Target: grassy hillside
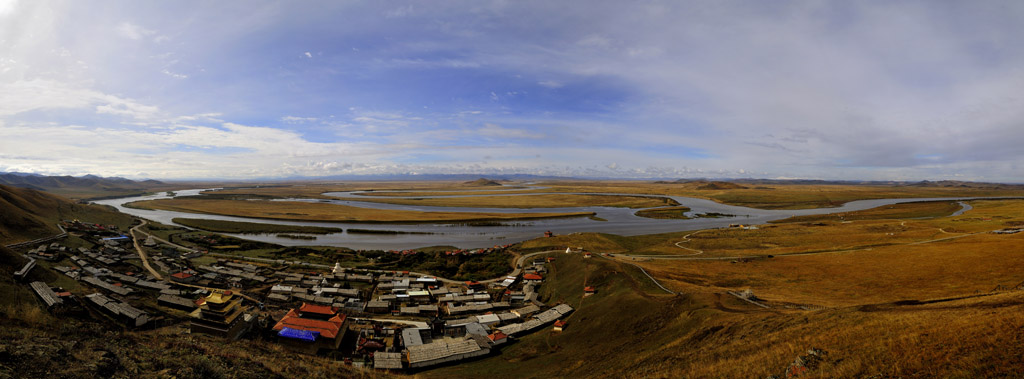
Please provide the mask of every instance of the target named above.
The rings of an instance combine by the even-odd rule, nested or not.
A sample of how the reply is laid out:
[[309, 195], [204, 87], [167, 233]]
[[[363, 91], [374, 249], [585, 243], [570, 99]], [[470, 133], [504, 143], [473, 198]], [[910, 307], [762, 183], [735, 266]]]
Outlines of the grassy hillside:
[[107, 178], [89, 175], [79, 177], [65, 176], [47, 176], [5, 173], [0, 175], [0, 185], [6, 185], [39, 190], [48, 192], [74, 199], [85, 199], [115, 196], [127, 196], [135, 194], [139, 194], [159, 188], [168, 188], [167, 184], [155, 180], [137, 181], [121, 178]]
[[[885, 303], [811, 311], [788, 309], [761, 309], [719, 292], [697, 292], [676, 296], [660, 293], [631, 267], [599, 258], [584, 259], [577, 255], [556, 254], [557, 259], [542, 289], [545, 302], [565, 301], [577, 308], [566, 331], [557, 334], [549, 329], [533, 334], [505, 348], [495, 357], [421, 373], [425, 377], [603, 377], [676, 377], [683, 378], [784, 376], [792, 362], [812, 348], [822, 351], [820, 358], [808, 358], [808, 377], [982, 377], [1019, 376], [1024, 372], [1018, 362], [1024, 337], [1024, 292], [997, 293], [993, 295], [929, 303]], [[600, 292], [593, 297], [581, 298], [584, 278]]]
[[56, 225], [62, 219], [79, 219], [86, 222], [117, 225], [124, 230], [132, 224], [132, 217], [101, 206], [78, 204], [61, 197], [36, 190], [0, 185], [0, 243], [5, 245], [34, 239], [60, 233]]
[[[565, 301], [579, 308], [565, 333], [546, 331], [527, 336], [495, 357], [423, 373], [427, 377], [667, 377], [676, 378], [737, 377], [786, 377], [787, 373], [802, 372], [808, 377], [1020, 377], [1024, 371], [1018, 360], [1024, 350], [1024, 291], [1015, 290], [1023, 281], [1019, 248], [1024, 242], [1024, 234], [993, 234], [986, 231], [1024, 225], [1024, 200], [972, 201], [973, 209], [960, 216], [914, 219], [923, 216], [941, 216], [954, 209], [946, 203], [918, 204], [871, 210], [854, 215], [855, 221], [831, 221], [764, 226], [757, 230], [727, 229], [630, 237], [596, 234], [581, 234], [538, 239], [523, 244], [532, 249], [578, 246], [617, 253], [614, 262], [602, 257], [585, 259], [575, 254], [558, 254], [541, 292], [546, 302]], [[657, 252], [689, 255], [698, 250], [682, 250], [676, 244], [705, 250], [698, 258], [737, 254], [761, 258], [713, 260], [653, 259], [630, 255]], [[665, 295], [628, 263], [638, 263], [680, 296]], [[769, 309], [754, 306], [726, 293], [749, 288]], [[862, 245], [862, 249], [768, 258], [769, 252], [803, 252], [845, 248]], [[597, 296], [581, 299], [583, 281], [598, 288]], [[791, 365], [800, 356], [804, 366]]]

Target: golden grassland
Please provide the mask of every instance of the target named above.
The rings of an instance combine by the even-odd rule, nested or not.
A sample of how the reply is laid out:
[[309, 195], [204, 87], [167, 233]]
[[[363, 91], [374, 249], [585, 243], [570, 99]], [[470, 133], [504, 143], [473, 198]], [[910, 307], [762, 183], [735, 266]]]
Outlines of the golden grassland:
[[[328, 192], [359, 191], [416, 191], [411, 193], [438, 191], [436, 195], [447, 195], [456, 194], [460, 191], [466, 191], [465, 194], [496, 194], [509, 193], [505, 191], [487, 191], [491, 188], [518, 188], [514, 186], [501, 187], [478, 186], [462, 182], [450, 181], [369, 181], [365, 182], [319, 182], [295, 183], [247, 187], [230, 187], [210, 192], [220, 194], [247, 195], [259, 195], [283, 198], [332, 198], [321, 194]], [[386, 192], [378, 193], [368, 192], [369, 196], [393, 194], [397, 196], [406, 196], [402, 193]]]
[[[1024, 190], [1018, 186], [990, 185], [983, 184], [945, 187], [933, 186], [829, 184], [787, 184], [745, 185], [740, 188], [708, 186], [705, 182], [673, 183], [662, 183], [631, 181], [578, 181], [549, 181], [530, 185], [545, 188], [537, 189], [524, 188], [520, 191], [494, 191], [489, 187], [475, 186], [459, 182], [373, 182], [311, 183], [253, 188], [232, 188], [216, 192], [226, 194], [248, 194], [283, 197], [328, 198], [322, 193], [338, 191], [374, 191], [360, 195], [367, 197], [469, 195], [495, 195], [515, 193], [566, 193], [570, 192], [587, 193], [684, 196], [708, 199], [727, 204], [766, 209], [797, 209], [835, 207], [854, 200], [890, 198], [1024, 196]], [[496, 195], [490, 204], [485, 203], [477, 206], [490, 206], [499, 205], [507, 199]]]
[[765, 377], [769, 375], [784, 376], [786, 368], [797, 356], [804, 355], [810, 347], [827, 352], [820, 366], [808, 372], [807, 377], [1017, 377], [1024, 374], [1024, 368], [1019, 364], [1024, 338], [1024, 294], [1016, 292], [982, 298], [912, 306], [895, 306], [887, 309], [858, 307], [812, 312], [770, 312], [742, 313], [709, 311], [693, 331], [664, 346], [657, 353], [641, 358], [635, 369], [656, 373], [658, 377]]
[[[688, 292], [677, 297], [660, 292], [628, 265], [598, 257], [586, 260], [577, 254], [556, 254], [541, 291], [542, 300], [550, 304], [565, 302], [576, 308], [565, 331], [557, 334], [549, 328], [526, 336], [501, 350], [500, 355], [419, 373], [423, 377], [672, 377], [687, 378], [784, 376], [789, 363], [812, 347], [826, 352], [821, 363], [807, 372], [808, 377], [982, 377], [1022, 375], [1019, 357], [1024, 350], [1024, 292], [1018, 291], [926, 304], [887, 304], [854, 306], [814, 311], [757, 308], [720, 292]], [[583, 284], [597, 286], [598, 295], [582, 298]]]
[[925, 300], [988, 292], [1000, 285], [1013, 286], [1024, 281], [1024, 274], [1012, 268], [1024, 266], [1024, 254], [1012, 253], [1024, 244], [1024, 237], [986, 234], [943, 242], [915, 245], [889, 246], [851, 252], [769, 258], [736, 263], [730, 260], [654, 260], [639, 263], [653, 275], [664, 280], [669, 288], [684, 291], [718, 291], [751, 289], [759, 297], [769, 301], [826, 306], [841, 306], [909, 300]]
[[335, 204], [279, 201], [211, 200], [195, 198], [178, 198], [144, 201], [129, 203], [134, 207], [174, 211], [285, 220], [344, 222], [391, 223], [488, 221], [530, 219], [562, 217], [588, 216], [593, 214], [588, 212], [552, 213], [492, 213], [482, 212], [478, 213], [458, 212], [427, 212], [396, 210], [382, 210]]
[[961, 209], [960, 203], [951, 201], [940, 201], [938, 202], [913, 202], [896, 204], [860, 211], [801, 216], [796, 216], [781, 220], [774, 221], [771, 223], [804, 222], [872, 220], [887, 219], [934, 218], [948, 216]]
[[635, 214], [636, 216], [657, 219], [687, 219], [691, 218], [684, 214], [692, 210], [688, 207], [682, 206], [675, 206], [677, 207], [672, 207], [653, 209], [648, 209], [637, 211]]
[[545, 194], [525, 196], [485, 196], [463, 197], [396, 199], [359, 198], [354, 200], [365, 202], [373, 202], [395, 204], [450, 207], [523, 208], [587, 207], [591, 206], [612, 207], [645, 208], [677, 205], [676, 201], [666, 198], [640, 196], [594, 195]]
[[482, 195], [498, 195], [521, 194], [541, 194], [551, 192], [545, 189], [533, 189], [526, 187], [506, 187], [502, 190], [494, 190], [480, 189], [472, 190], [456, 189], [429, 191], [420, 190], [412, 191], [388, 191], [384, 190], [380, 191], [362, 192], [353, 195], [363, 197], [378, 197], [382, 198], [393, 197], [410, 197], [433, 196], [462, 196], [471, 195], [475, 196]]
[[[655, 276], [665, 279], [669, 286], [687, 291], [751, 289], [760, 297], [774, 301], [833, 306], [874, 303], [903, 300], [923, 300], [986, 292], [1000, 285], [1011, 286], [1024, 282], [1024, 275], [1014, 268], [1024, 264], [1024, 254], [1018, 254], [1024, 243], [1024, 234], [994, 234], [990, 231], [1024, 223], [1024, 201], [973, 201], [974, 209], [960, 216], [911, 221], [873, 220], [842, 223], [832, 222], [819, 226], [798, 223], [772, 226], [757, 230], [712, 230], [693, 234], [683, 246], [704, 251], [706, 256], [775, 256], [768, 258], [732, 261], [728, 260], [654, 260], [638, 262]], [[785, 256], [790, 253], [825, 252], [821, 254]]]
[[540, 182], [537, 186], [549, 186], [548, 192], [574, 192], [619, 193], [686, 196], [713, 200], [720, 203], [766, 209], [798, 209], [828, 207], [835, 207], [854, 200], [892, 198], [961, 197], [1004, 196], [1024, 196], [1024, 189], [1013, 187], [984, 186], [972, 187], [925, 187], [890, 185], [786, 184], [761, 185], [735, 189], [699, 189], [706, 185], [699, 182], [675, 184], [621, 181], [583, 181], [569, 182]]

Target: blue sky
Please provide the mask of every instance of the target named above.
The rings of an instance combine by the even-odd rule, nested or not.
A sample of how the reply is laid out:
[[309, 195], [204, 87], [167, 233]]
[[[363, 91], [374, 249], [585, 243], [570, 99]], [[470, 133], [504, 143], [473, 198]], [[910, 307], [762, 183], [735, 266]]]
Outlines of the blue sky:
[[1024, 53], [1024, 3], [1013, 1], [961, 2], [929, 1], [795, 2], [717, 1], [431, 1], [168, 2], [0, 0], [0, 171], [174, 179], [238, 179], [272, 177], [420, 173], [487, 174], [506, 173], [633, 178], [738, 177], [902, 180], [949, 179], [1020, 182], [1024, 159]]

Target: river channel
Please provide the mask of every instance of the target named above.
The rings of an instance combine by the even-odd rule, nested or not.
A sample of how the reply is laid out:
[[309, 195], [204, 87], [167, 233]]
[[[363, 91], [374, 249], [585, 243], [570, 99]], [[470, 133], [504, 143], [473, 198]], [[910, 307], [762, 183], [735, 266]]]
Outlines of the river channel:
[[[356, 201], [359, 197], [358, 192], [330, 192], [323, 194], [336, 200], [306, 199], [282, 199], [277, 201], [298, 201], [340, 204], [364, 208], [424, 211], [518, 213], [543, 212], [595, 212], [595, 216], [608, 221], [599, 221], [584, 217], [532, 220], [502, 221], [500, 226], [471, 226], [448, 223], [391, 224], [372, 223], [318, 222], [277, 220], [129, 208], [122, 205], [135, 201], [163, 199], [179, 196], [194, 196], [213, 189], [178, 190], [174, 195], [160, 194], [94, 201], [98, 204], [113, 206], [122, 212], [161, 223], [174, 225], [172, 218], [191, 218], [289, 225], [302, 225], [344, 228], [346, 232], [312, 236], [316, 240], [297, 240], [278, 237], [274, 234], [228, 234], [236, 237], [288, 246], [311, 245], [346, 247], [354, 249], [406, 249], [443, 245], [469, 249], [514, 243], [540, 237], [547, 231], [559, 234], [598, 232], [628, 236], [726, 227], [732, 224], [760, 224], [793, 216], [848, 212], [905, 202], [970, 200], [976, 198], [917, 198], [860, 200], [847, 203], [840, 207], [796, 210], [766, 210], [722, 204], [709, 200], [678, 196], [658, 196], [672, 199], [691, 210], [688, 215], [715, 213], [734, 216], [713, 218], [698, 217], [685, 220], [654, 219], [635, 216], [638, 209], [601, 207], [532, 208], [528, 209], [415, 206]], [[418, 233], [414, 234], [377, 234], [349, 233], [350, 228]], [[431, 198], [481, 196], [529, 196], [543, 193], [530, 194], [419, 196], [414, 198]], [[605, 195], [638, 195], [634, 194], [600, 194]], [[559, 193], [564, 194], [591, 194], [587, 193]]]

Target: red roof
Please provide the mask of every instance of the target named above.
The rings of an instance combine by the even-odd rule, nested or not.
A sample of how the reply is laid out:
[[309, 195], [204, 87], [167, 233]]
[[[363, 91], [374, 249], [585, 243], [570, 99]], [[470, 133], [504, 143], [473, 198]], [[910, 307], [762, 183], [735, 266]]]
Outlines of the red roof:
[[586, 292], [595, 292], [595, 288], [591, 286], [588, 286], [584, 288], [585, 293]]
[[186, 279], [193, 276], [193, 275], [187, 273], [181, 272], [173, 274], [170, 276], [180, 279]]
[[317, 332], [322, 336], [326, 338], [332, 339], [336, 337], [340, 331], [346, 317], [344, 314], [339, 314], [326, 321], [300, 318], [298, 314], [294, 308], [288, 313], [272, 328], [276, 331], [279, 331], [285, 327], [302, 330]]
[[473, 286], [480, 285], [480, 282], [476, 281], [467, 281], [464, 283], [468, 286]]
[[554, 323], [555, 328], [556, 327], [563, 327], [568, 324], [567, 323], [566, 321], [558, 320]]
[[523, 277], [524, 280], [543, 280], [542, 276], [541, 276], [537, 274], [525, 274]]
[[492, 341], [497, 341], [502, 339], [507, 338], [507, 335], [499, 331], [497, 331], [487, 336]]
[[303, 303], [298, 311], [302, 313], [311, 313], [327, 315], [333, 315], [338, 312], [334, 307], [318, 305]]

